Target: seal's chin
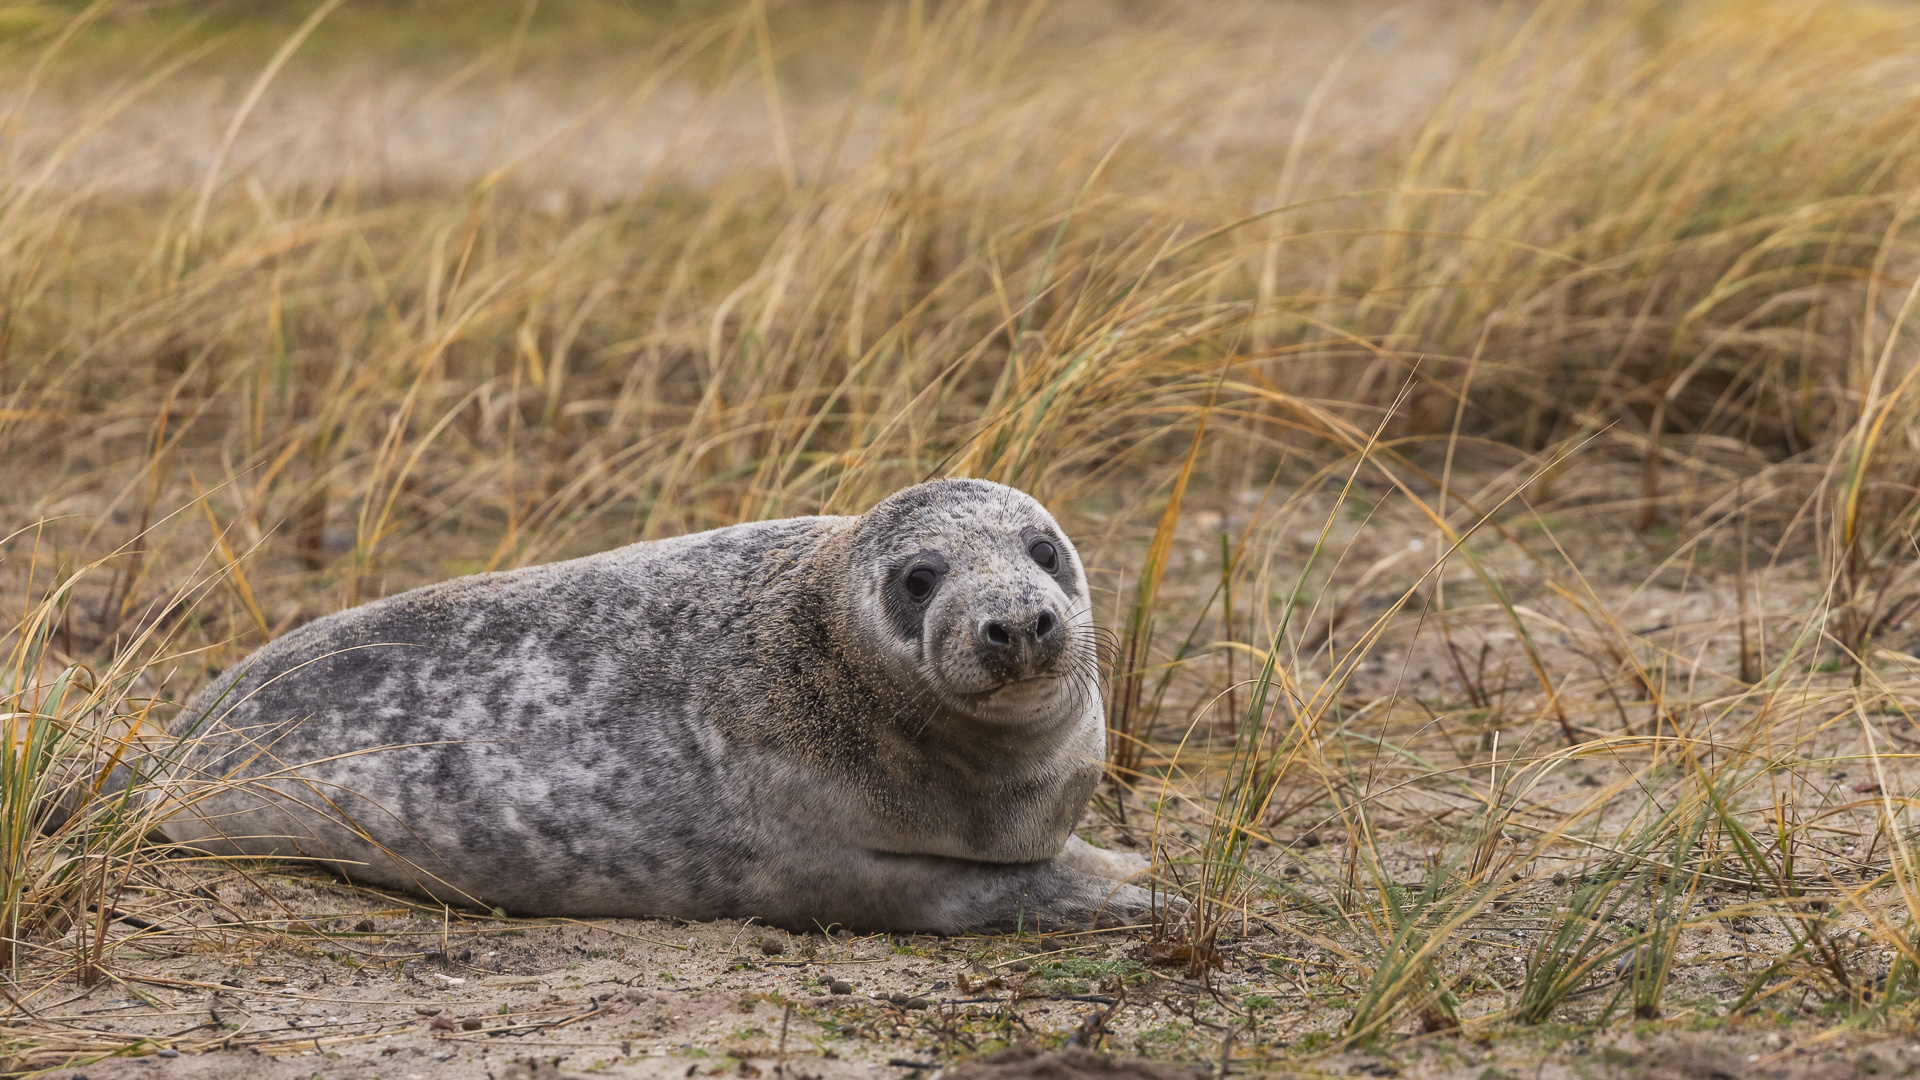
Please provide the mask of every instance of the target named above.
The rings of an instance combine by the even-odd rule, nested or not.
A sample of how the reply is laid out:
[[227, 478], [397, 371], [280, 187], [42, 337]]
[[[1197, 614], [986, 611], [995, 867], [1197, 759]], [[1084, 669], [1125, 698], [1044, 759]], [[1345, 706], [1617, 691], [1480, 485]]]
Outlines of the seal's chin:
[[1039, 704], [1059, 696], [1062, 686], [1062, 678], [1055, 676], [1038, 676], [1004, 683], [984, 696], [995, 703], [1014, 704]]
[[949, 692], [949, 698], [959, 711], [982, 720], [1005, 722], [1031, 722], [1054, 718], [1074, 710], [1075, 703], [1081, 700], [1080, 688], [1070, 676], [1043, 675], [1004, 682], [966, 691]]

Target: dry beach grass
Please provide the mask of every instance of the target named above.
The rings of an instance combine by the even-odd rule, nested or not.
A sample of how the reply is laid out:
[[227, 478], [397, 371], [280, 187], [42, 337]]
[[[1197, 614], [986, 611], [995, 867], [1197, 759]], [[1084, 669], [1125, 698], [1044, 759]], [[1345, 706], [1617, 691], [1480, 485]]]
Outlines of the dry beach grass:
[[[1915, 702], [1916, 343], [1920, 19], [1864, 4], [1229, 5], [923, 3], [626, 8], [562, 2], [457, 16], [424, 1], [196, 15], [164, 4], [6, 7], [0, 217], [0, 594], [10, 755], [0, 756], [0, 948], [8, 965], [4, 1069], [29, 1070], [158, 1046], [327, 1052], [272, 1025], [77, 1020], [54, 1006], [96, 985], [221, 987], [213, 968], [301, 961], [375, 987], [525, 976], [453, 948], [453, 935], [598, 933], [606, 976], [662, 993], [661, 964], [742, 980], [797, 965], [739, 1065], [774, 1059], [769, 1023], [837, 1033], [838, 1061], [964, 1057], [1022, 1037], [1081, 1039], [1234, 1069], [1393, 1067], [1414, 1071], [1642, 1069], [1659, 1041], [1688, 1031], [1756, 1070], [1897, 1045], [1920, 991], [1920, 876], [1910, 811]], [[1113, 649], [1111, 783], [1087, 821], [1091, 836], [1152, 851], [1162, 887], [1197, 901], [1187, 922], [1047, 960], [1034, 940], [793, 942], [789, 959], [739, 964], [741, 927], [533, 928], [341, 890], [282, 868], [204, 863], [151, 841], [140, 800], [92, 798], [87, 760], [171, 752], [162, 725], [211, 670], [319, 614], [432, 580], [764, 516], [857, 511], [892, 488], [941, 473], [989, 477], [1033, 490], [1081, 540]], [[834, 963], [899, 963], [897, 991], [984, 1000], [837, 1020], [812, 994]], [[572, 1060], [644, 1071], [724, 1044], [611, 1038]], [[1021, 1004], [1106, 997], [1056, 1032]], [[613, 959], [620, 936], [652, 939], [641, 984]], [[406, 1008], [408, 1038], [452, 1038]]]

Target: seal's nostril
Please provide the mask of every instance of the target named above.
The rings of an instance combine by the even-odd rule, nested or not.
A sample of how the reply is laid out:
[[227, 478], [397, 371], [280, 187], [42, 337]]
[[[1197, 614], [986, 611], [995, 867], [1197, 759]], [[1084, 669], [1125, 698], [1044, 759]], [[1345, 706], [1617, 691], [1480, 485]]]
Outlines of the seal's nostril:
[[984, 635], [988, 642], [996, 646], [1006, 646], [1011, 644], [1011, 636], [1004, 625], [999, 622], [995, 621], [986, 623], [984, 630]]
[[1041, 612], [1037, 618], [1034, 625], [1035, 638], [1044, 640], [1051, 634], [1055, 627], [1055, 620], [1049, 612]]

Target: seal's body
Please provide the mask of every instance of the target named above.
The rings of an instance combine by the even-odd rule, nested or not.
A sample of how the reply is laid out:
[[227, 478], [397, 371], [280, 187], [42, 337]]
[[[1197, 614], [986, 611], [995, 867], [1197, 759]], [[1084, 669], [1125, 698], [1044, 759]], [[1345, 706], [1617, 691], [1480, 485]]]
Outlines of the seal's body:
[[863, 516], [785, 519], [642, 543], [577, 560], [444, 582], [331, 615], [270, 643], [201, 692], [174, 726], [199, 738], [175, 776], [189, 807], [166, 822], [168, 835], [215, 851], [321, 859], [354, 880], [535, 915], [756, 917], [774, 924], [949, 932], [1140, 919], [1149, 895], [1066, 864], [1119, 874], [1069, 834], [1098, 778], [1105, 737], [1085, 576], [1072, 546], [1044, 508], [1010, 487], [960, 480], [925, 483], [896, 494]]

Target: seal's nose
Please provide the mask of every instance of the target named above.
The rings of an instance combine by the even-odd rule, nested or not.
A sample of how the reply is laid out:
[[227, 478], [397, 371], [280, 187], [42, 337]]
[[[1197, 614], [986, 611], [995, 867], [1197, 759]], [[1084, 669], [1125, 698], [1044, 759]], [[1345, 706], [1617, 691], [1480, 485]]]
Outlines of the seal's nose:
[[1020, 674], [1029, 673], [1052, 659], [1063, 636], [1061, 620], [1051, 611], [1044, 608], [1021, 616], [1004, 616], [983, 620], [976, 629], [976, 642], [984, 658], [1004, 668], [1017, 670]]

